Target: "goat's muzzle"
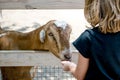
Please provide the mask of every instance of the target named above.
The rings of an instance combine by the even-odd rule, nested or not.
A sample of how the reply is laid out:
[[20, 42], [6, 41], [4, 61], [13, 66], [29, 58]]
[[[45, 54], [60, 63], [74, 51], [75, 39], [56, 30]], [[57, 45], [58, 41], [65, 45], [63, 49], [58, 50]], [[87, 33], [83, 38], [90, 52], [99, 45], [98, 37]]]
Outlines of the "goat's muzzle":
[[66, 53], [64, 53], [63, 56], [64, 57], [60, 60], [65, 61], [71, 61], [72, 56], [70, 52]]

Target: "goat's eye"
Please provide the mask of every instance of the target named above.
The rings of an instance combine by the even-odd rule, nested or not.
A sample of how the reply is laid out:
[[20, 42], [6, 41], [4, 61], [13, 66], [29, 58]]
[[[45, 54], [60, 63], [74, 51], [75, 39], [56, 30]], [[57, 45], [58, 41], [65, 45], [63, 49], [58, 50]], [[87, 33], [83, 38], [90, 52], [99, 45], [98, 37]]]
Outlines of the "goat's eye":
[[50, 36], [54, 36], [53, 33], [49, 33], [48, 35]]

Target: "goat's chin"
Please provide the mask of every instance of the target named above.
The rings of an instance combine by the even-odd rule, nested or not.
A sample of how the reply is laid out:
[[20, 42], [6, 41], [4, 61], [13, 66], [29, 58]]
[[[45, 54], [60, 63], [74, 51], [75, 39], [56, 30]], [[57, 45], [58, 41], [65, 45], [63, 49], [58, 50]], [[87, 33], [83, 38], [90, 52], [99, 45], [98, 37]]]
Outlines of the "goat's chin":
[[71, 61], [71, 59], [61, 59], [61, 61]]

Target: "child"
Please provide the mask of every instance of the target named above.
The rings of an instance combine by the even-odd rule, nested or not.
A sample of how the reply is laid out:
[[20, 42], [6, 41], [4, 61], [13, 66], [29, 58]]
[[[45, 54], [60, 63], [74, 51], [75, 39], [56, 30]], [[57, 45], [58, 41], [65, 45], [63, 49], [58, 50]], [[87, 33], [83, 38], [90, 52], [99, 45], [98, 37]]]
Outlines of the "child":
[[84, 11], [85, 17], [89, 23], [90, 23], [93, 28], [92, 29], [88, 29], [83, 32], [77, 40], [73, 42], [73, 44], [79, 52], [80, 53], [79, 56], [78, 63], [77, 65], [72, 62], [67, 61], [63, 61], [61, 62], [64, 70], [66, 71], [70, 71], [77, 80], [120, 80], [120, 0], [85, 0], [85, 6]]

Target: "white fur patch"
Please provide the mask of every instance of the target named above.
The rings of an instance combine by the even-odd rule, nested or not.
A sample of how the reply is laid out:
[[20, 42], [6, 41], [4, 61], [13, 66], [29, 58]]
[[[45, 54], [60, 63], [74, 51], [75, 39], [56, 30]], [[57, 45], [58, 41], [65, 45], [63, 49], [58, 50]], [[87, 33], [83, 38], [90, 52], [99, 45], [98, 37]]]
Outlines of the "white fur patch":
[[1, 35], [0, 33], [0, 37], [2, 37], [6, 35], [6, 33], [2, 33]]
[[58, 27], [60, 27], [64, 29], [67, 27], [67, 23], [64, 21], [55, 21], [54, 24]]
[[40, 41], [43, 43], [44, 43], [45, 37], [45, 31], [43, 30], [41, 30], [39, 34]]

